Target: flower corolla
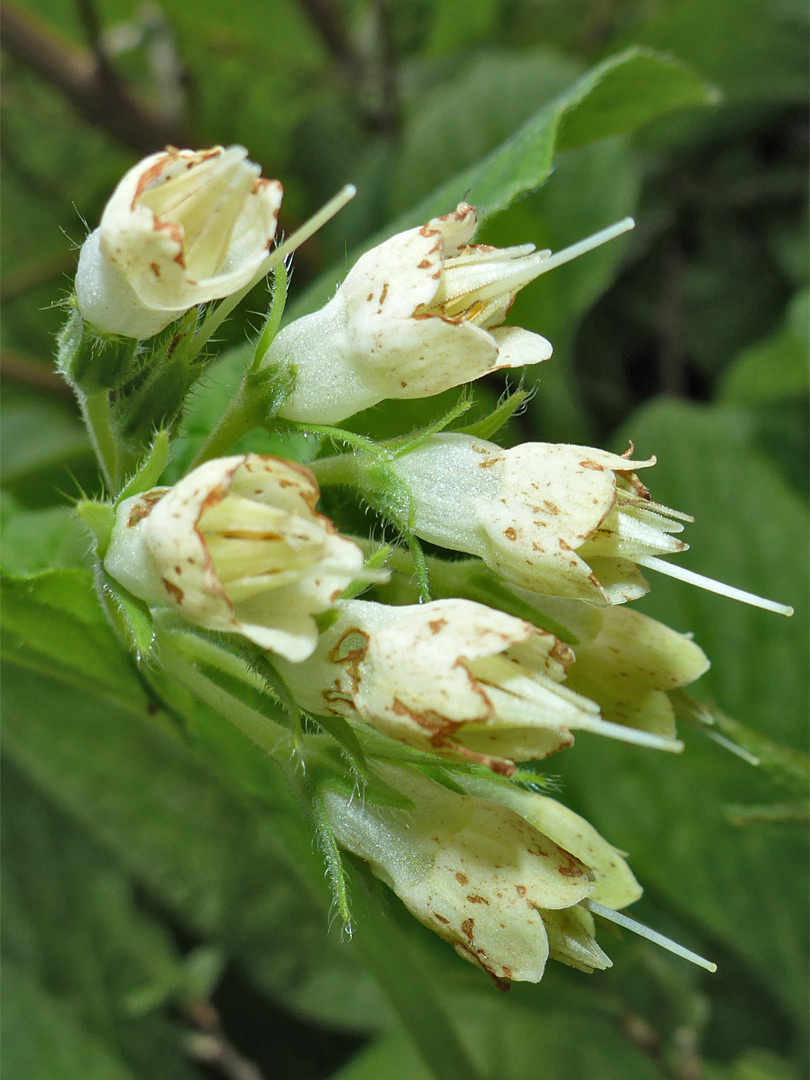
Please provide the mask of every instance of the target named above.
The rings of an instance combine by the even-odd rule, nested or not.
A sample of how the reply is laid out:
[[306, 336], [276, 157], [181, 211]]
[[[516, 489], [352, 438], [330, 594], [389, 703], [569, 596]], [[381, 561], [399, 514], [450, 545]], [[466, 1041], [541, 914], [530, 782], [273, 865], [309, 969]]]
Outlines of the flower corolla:
[[635, 471], [655, 465], [655, 459], [634, 460], [597, 449], [564, 444], [528, 443], [505, 450], [492, 443], [462, 434], [437, 434], [395, 460], [390, 467], [408, 486], [412, 503], [412, 528], [418, 536], [442, 546], [476, 555], [511, 583], [533, 592], [578, 599], [597, 605], [621, 603], [640, 597], [650, 588], [635, 564], [643, 558], [684, 551], [688, 546], [675, 536], [691, 518], [654, 502]]
[[386, 398], [421, 398], [478, 378], [494, 370], [538, 363], [551, 357], [552, 348], [547, 339], [518, 327], [502, 326], [518, 290], [543, 271], [549, 252], [536, 252], [531, 244], [503, 249], [470, 243], [478, 225], [478, 214], [472, 205], [462, 203], [451, 213], [396, 235], [365, 254], [356, 262], [330, 302], [321, 309], [290, 324], [273, 340], [264, 361], [294, 367], [297, 384], [279, 414], [291, 420], [315, 423], [335, 423]]
[[600, 718], [598, 705], [562, 684], [575, 653], [552, 634], [505, 613], [465, 599], [446, 599], [420, 605], [394, 607], [362, 600], [342, 600], [335, 606], [340, 616], [323, 632], [313, 655], [303, 664], [280, 664], [281, 671], [300, 705], [315, 714], [340, 715], [359, 720], [400, 741], [451, 759], [478, 761], [507, 776], [514, 772], [516, 762], [543, 758], [574, 743], [572, 731], [582, 730], [669, 749], [664, 740], [635, 733]]
[[315, 510], [320, 490], [307, 468], [278, 458], [250, 453], [207, 461], [171, 488], [160, 488], [126, 499], [120, 504], [104, 564], [106, 571], [139, 599], [172, 608], [192, 623], [213, 630], [239, 633], [262, 647], [296, 662], [308, 657], [316, 646], [319, 631], [313, 615], [327, 610], [351, 581], [363, 575], [363, 553], [353, 542], [337, 534], [331, 522]]
[[626, 904], [637, 898], [641, 891], [620, 855], [581, 818], [550, 800], [527, 793], [519, 806], [502, 805], [500, 792], [511, 798], [506, 785], [484, 784], [481, 794], [460, 795], [404, 766], [374, 763], [382, 778], [413, 802], [412, 810], [374, 805], [334, 790], [324, 790], [325, 807], [339, 844], [367, 862], [373, 872], [395, 891], [413, 915], [447, 941], [466, 959], [487, 971], [497, 982], [541, 980], [549, 956], [587, 971], [609, 967], [611, 962], [595, 942], [592, 915], [578, 905], [585, 898], [598, 895], [607, 903]]
[[230, 295], [250, 282], [266, 257], [274, 237], [283, 190], [279, 181], [261, 178], [259, 166], [247, 160], [247, 151], [241, 146], [218, 147], [197, 151], [170, 148], [145, 158], [125, 174], [104, 209], [99, 226], [82, 245], [75, 284], [78, 306], [83, 317], [100, 331], [134, 338], [149, 338], [193, 306]]

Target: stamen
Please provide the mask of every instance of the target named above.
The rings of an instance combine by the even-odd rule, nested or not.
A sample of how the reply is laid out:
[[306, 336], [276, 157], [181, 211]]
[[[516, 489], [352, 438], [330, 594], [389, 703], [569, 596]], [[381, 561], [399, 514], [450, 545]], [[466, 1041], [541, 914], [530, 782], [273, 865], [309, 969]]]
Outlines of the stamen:
[[198, 353], [222, 323], [253, 287], [261, 281], [270, 271], [332, 218], [355, 197], [357, 190], [353, 184], [347, 184], [328, 202], [285, 241], [273, 250], [262, 263], [249, 283], [241, 289], [224, 299], [212, 310], [208, 313], [203, 323], [193, 338], [189, 359]]
[[544, 273], [568, 262], [592, 250], [633, 229], [636, 221], [631, 217], [626, 217], [620, 221], [552, 255], [543, 262], [540, 273]]
[[674, 753], [681, 753], [684, 749], [684, 743], [680, 740], [662, 736], [639, 729], [611, 722], [598, 717], [587, 717], [582, 723], [576, 722], [570, 725], [573, 729], [591, 732], [631, 744]]
[[620, 912], [605, 906], [593, 900], [586, 898], [579, 903], [594, 914], [602, 917], [645, 938], [676, 955], [710, 972], [716, 972], [717, 965], [652, 929]]
[[275, 266], [289, 254], [300, 246], [324, 225], [351, 201], [357, 193], [356, 185], [347, 184], [330, 200], [285, 241], [272, 251], [255, 275], [252, 284], [257, 284]]
[[766, 610], [787, 616], [792, 616], [794, 612], [793, 607], [781, 604], [720, 582], [677, 565], [652, 556], [645, 556], [635, 559], [638, 564], [684, 582], [714, 593]]

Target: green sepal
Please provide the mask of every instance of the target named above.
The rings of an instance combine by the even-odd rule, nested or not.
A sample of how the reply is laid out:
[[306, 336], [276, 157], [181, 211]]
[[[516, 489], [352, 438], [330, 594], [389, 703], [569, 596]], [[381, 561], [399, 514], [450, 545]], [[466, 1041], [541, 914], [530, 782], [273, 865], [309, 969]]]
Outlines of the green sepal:
[[99, 558], [103, 559], [106, 554], [115, 520], [115, 512], [112, 505], [94, 500], [85, 499], [78, 502], [74, 508], [75, 512], [94, 534], [96, 539], [96, 551]]
[[423, 764], [419, 766], [421, 772], [430, 779], [456, 794], [465, 795], [466, 793], [465, 789], [447, 773], [444, 769], [437, 765], [431, 765]]
[[500, 430], [515, 414], [522, 410], [525, 404], [530, 397], [530, 393], [522, 389], [518, 389], [502, 398], [494, 410], [486, 416], [470, 425], [456, 429], [457, 433], [487, 440]]
[[[575, 645], [579, 643], [579, 639], [570, 631], [558, 622], [512, 592], [496, 574], [481, 565], [471, 571], [465, 580], [457, 575], [454, 584], [457, 591], [446, 593], [478, 602], [505, 612], [532, 624], [539, 629], [549, 632], [566, 644]], [[435, 583], [434, 574], [434, 591], [441, 589], [441, 585]], [[444, 595], [438, 591], [436, 595]]]
[[155, 636], [154, 624], [149, 606], [145, 602], [134, 596], [125, 589], [99, 565], [96, 578], [97, 587], [103, 606], [115, 629], [139, 664], [143, 664], [154, 648]]
[[389, 452], [390, 457], [399, 457], [408, 454], [437, 434], [443, 431], [471, 408], [474, 402], [469, 392], [465, 391], [454, 405], [430, 424], [420, 429], [382, 444], [383, 449]]
[[137, 471], [120, 493], [115, 502], [116, 507], [125, 499], [149, 490], [155, 487], [169, 460], [170, 444], [168, 431], [164, 429], [157, 432], [149, 449]]
[[133, 375], [139, 343], [136, 339], [102, 334], [84, 319], [74, 306], [57, 338], [56, 368], [74, 388], [87, 395], [120, 387]]
[[309, 780], [305, 780], [304, 785], [310, 801], [311, 812], [317, 841], [325, 859], [328, 877], [335, 907], [346, 930], [351, 932], [351, 911], [347, 877], [340, 850], [332, 827], [325, 809], [319, 786]]
[[767, 736], [748, 727], [728, 716], [711, 703], [699, 702], [683, 690], [675, 690], [669, 695], [675, 707], [676, 717], [702, 729], [709, 736], [716, 730], [735, 747], [741, 748], [751, 762], [761, 768], [775, 784], [786, 788], [805, 799], [810, 791], [810, 758], [804, 753], [777, 743]]
[[205, 357], [190, 355], [190, 343], [198, 318], [197, 309], [193, 309], [144, 344], [138, 356], [137, 370], [128, 382], [120, 387], [112, 406], [112, 420], [115, 431], [128, 446], [140, 449], [151, 444], [155, 430], [164, 427], [171, 430], [180, 417], [186, 395], [205, 369]]
[[254, 355], [250, 370], [257, 369], [279, 330], [287, 300], [288, 276], [284, 263], [280, 262], [272, 269], [272, 294], [270, 307], [255, 346]]

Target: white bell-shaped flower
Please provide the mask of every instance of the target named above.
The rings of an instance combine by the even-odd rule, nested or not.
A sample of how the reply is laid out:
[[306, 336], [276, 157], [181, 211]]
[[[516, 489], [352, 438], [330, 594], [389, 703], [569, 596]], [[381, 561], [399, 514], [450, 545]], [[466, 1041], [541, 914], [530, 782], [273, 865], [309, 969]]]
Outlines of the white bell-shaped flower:
[[414, 513], [413, 529], [420, 537], [440, 545], [479, 556], [510, 582], [532, 592], [581, 599], [597, 605], [620, 603], [642, 596], [649, 587], [635, 564], [643, 558], [683, 551], [688, 546], [674, 536], [691, 518], [653, 502], [635, 471], [654, 465], [656, 459], [634, 460], [593, 448], [561, 444], [529, 443], [505, 450], [492, 443], [460, 434], [438, 434], [396, 460], [391, 466], [410, 489]]
[[200, 466], [173, 487], [156, 489], [123, 501], [119, 507], [104, 565], [108, 573], [136, 596], [149, 603], [170, 606], [188, 620], [208, 629], [238, 633], [294, 662], [311, 655], [319, 634], [314, 615], [328, 609], [351, 581], [363, 575], [363, 553], [354, 543], [337, 534], [331, 522], [315, 510], [320, 491], [310, 472], [302, 466], [269, 456], [247, 454], [212, 460]]
[[451, 759], [478, 761], [507, 776], [515, 770], [515, 762], [543, 758], [574, 743], [573, 731], [587, 731], [668, 750], [670, 741], [603, 721], [596, 704], [562, 684], [575, 654], [553, 635], [521, 620], [473, 601], [449, 598], [422, 605], [393, 607], [361, 600], [339, 601], [339, 618], [324, 631], [313, 655], [303, 664], [280, 664], [281, 671], [300, 706], [316, 714], [341, 715], [365, 722], [388, 736]]
[[297, 376], [294, 390], [280, 412], [291, 420], [315, 423], [335, 423], [386, 398], [416, 398], [430, 396], [502, 368], [519, 367], [549, 359], [553, 348], [545, 338], [517, 327], [501, 326], [518, 290], [544, 271], [549, 252], [535, 252], [532, 244], [503, 249], [470, 243], [478, 225], [477, 211], [464, 202], [453, 212], [396, 235], [359, 258], [331, 301], [320, 310], [289, 325], [273, 340], [264, 362], [293, 366]]
[[541, 980], [549, 956], [587, 971], [609, 967], [611, 962], [595, 942], [592, 916], [579, 904], [586, 898], [599, 895], [605, 905], [629, 903], [640, 895], [640, 888], [621, 857], [588, 823], [555, 802], [502, 784], [472, 780], [479, 788], [467, 795], [458, 795], [411, 768], [374, 762], [383, 779], [413, 801], [413, 810], [373, 805], [343, 792], [324, 790], [324, 803], [338, 842], [367, 862], [374, 873], [395, 891], [413, 915], [451, 944], [461, 956], [487, 971], [497, 982]]
[[102, 332], [138, 338], [150, 337], [191, 307], [232, 294], [250, 282], [265, 259], [274, 237], [283, 190], [279, 181], [261, 178], [259, 166], [247, 160], [247, 151], [241, 146], [219, 147], [198, 151], [171, 148], [143, 159], [123, 177], [104, 209], [99, 227], [89, 236], [81, 250], [75, 285], [79, 310], [84, 318]]

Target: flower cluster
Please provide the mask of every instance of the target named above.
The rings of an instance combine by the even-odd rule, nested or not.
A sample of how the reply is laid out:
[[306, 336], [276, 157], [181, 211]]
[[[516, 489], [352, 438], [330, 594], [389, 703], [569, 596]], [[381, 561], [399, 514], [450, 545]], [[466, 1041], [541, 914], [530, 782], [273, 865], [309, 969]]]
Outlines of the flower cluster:
[[[353, 779], [325, 767], [322, 753], [312, 774], [324, 822], [337, 844], [363, 859], [418, 918], [498, 981], [540, 979], [549, 956], [588, 972], [611, 964], [595, 941], [594, 911], [607, 916], [637, 899], [641, 890], [620, 853], [561, 802], [512, 783], [519, 769], [573, 745], [576, 733], [621, 739], [647, 749], [680, 750], [671, 695], [700, 677], [709, 663], [695, 641], [625, 606], [649, 590], [640, 565], [685, 576], [665, 560], [686, 548], [679, 536], [690, 517], [655, 502], [637, 474], [656, 461], [570, 445], [527, 443], [508, 449], [462, 432], [404, 436], [386, 446], [344, 433], [352, 452], [301, 463], [250, 452], [215, 456], [254, 426], [333, 425], [384, 399], [427, 397], [495, 371], [545, 362], [553, 350], [543, 337], [504, 323], [517, 291], [540, 274], [632, 226], [626, 221], [555, 256], [528, 245], [504, 249], [473, 242], [479, 214], [464, 202], [455, 211], [392, 237], [359, 258], [329, 303], [264, 341], [229, 411], [185, 476], [172, 486], [152, 487], [162, 471], [150, 459], [119, 495], [110, 527], [98, 543], [105, 579], [150, 610], [157, 640], [165, 628], [231, 659], [212, 703], [236, 723], [263, 696], [267, 725], [277, 722], [276, 698], [322, 723], [320, 741], [340, 738], [343, 753], [358, 751], [376, 783], [357, 799]], [[146, 339], [191, 307], [236, 293], [267, 267], [281, 199], [281, 185], [262, 179], [240, 146], [196, 152], [171, 149], [142, 161], [124, 177], [82, 251], [76, 283], [78, 310], [100, 332]], [[410, 544], [421, 603], [404, 602], [365, 539], [344, 537], [319, 509], [320, 483], [350, 487]], [[275, 700], [236, 646], [242, 638], [266, 655], [264, 673], [273, 666]], [[417, 537], [470, 560], [424, 558]], [[212, 684], [192, 664], [177, 669], [200, 694]], [[308, 758], [300, 729], [278, 743]], [[494, 581], [487, 604], [475, 590], [483, 573]], [[355, 599], [369, 585], [377, 595]]]

